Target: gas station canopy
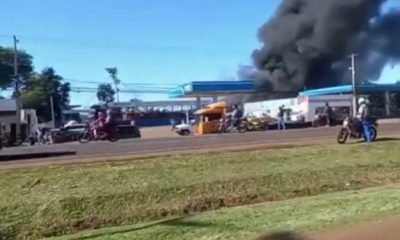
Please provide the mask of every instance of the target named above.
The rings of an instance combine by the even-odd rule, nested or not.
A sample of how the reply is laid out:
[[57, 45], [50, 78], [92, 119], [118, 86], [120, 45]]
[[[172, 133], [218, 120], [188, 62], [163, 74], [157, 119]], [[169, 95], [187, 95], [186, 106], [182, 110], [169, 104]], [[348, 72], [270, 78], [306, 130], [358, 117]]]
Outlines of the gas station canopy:
[[[343, 85], [339, 86], [310, 90], [299, 92], [299, 96], [315, 96], [322, 95], [343, 94], [351, 94], [352, 92], [352, 85]], [[400, 90], [400, 84], [364, 84], [360, 85], [357, 85], [356, 88], [358, 93], [361, 94], [375, 93], [382, 92], [399, 92]]]
[[256, 91], [253, 81], [245, 80], [247, 81], [198, 81], [189, 83], [179, 86], [168, 93], [168, 96], [171, 98], [199, 97], [213, 97], [217, 96], [237, 94], [252, 93]]

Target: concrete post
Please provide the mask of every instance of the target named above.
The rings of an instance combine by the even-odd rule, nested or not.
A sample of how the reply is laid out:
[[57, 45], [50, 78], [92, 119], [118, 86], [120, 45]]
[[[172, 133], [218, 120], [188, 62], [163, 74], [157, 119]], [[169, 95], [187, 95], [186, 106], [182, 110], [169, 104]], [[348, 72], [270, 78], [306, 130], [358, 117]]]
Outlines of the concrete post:
[[201, 109], [202, 105], [201, 107], [201, 97], [199, 96], [197, 97], [196, 98], [196, 107], [197, 109]]
[[390, 116], [391, 114], [391, 108], [390, 110], [391, 104], [391, 99], [390, 92], [385, 92], [385, 108], [386, 116]]

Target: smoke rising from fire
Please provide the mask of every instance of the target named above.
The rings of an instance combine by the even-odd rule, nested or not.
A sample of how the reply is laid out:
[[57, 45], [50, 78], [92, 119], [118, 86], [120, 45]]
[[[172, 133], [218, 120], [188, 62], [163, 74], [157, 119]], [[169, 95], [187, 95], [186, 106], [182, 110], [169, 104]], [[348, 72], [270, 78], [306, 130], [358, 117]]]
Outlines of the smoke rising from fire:
[[258, 37], [262, 44], [261, 48], [254, 51], [252, 57], [257, 71], [239, 70], [241, 77], [254, 79], [260, 92], [275, 91], [297, 91], [346, 83], [350, 80], [348, 55], [353, 52], [357, 52], [357, 80], [361, 82], [377, 80], [380, 76], [384, 67], [389, 63], [400, 61], [400, 9], [393, 9], [383, 14], [380, 9], [387, 0], [283, 0], [273, 17], [258, 30]]

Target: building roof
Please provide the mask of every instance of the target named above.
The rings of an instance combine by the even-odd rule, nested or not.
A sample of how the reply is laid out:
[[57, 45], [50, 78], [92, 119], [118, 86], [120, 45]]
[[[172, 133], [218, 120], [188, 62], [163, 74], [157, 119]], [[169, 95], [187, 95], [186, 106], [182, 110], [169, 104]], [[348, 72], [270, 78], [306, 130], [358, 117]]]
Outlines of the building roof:
[[225, 95], [234, 94], [238, 94], [255, 92], [254, 82], [250, 80], [243, 81], [197, 81], [189, 83], [179, 86], [168, 93], [169, 98], [194, 97], [209, 97]]
[[0, 111], [5, 112], [9, 112], [16, 111], [17, 109], [16, 101], [12, 99], [0, 99]]
[[[299, 93], [299, 96], [315, 96], [322, 95], [343, 94], [347, 94], [352, 93], [352, 85], [341, 85], [343, 86], [338, 86], [318, 89], [303, 91]], [[375, 92], [400, 92], [400, 84], [365, 84], [363, 85], [358, 85], [357, 88], [357, 92], [363, 94], [365, 94]]]
[[[180, 86], [170, 91], [167, 95], [171, 98], [196, 97], [209, 97], [227, 95], [249, 93], [257, 92], [253, 81], [249, 80], [245, 80], [243, 81], [200, 81], [188, 83]], [[342, 86], [329, 87], [303, 91], [299, 93], [299, 96], [314, 96], [321, 95], [344, 94], [348, 94], [352, 92], [352, 85], [340, 85]], [[374, 92], [400, 92], [400, 84], [366, 84], [362, 85], [358, 85], [357, 88], [358, 92], [362, 94]]]

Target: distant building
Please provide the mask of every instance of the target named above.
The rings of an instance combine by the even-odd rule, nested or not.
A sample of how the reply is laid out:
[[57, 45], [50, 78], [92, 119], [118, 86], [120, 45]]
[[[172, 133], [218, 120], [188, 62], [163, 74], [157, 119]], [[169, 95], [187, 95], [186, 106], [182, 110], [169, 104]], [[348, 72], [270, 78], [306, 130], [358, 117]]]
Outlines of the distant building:
[[[174, 100], [154, 101], [132, 102], [122, 102], [110, 104], [110, 106], [114, 107], [129, 108], [133, 108], [138, 109], [144, 111], [155, 110], [173, 112], [179, 112], [192, 111], [197, 110], [197, 101], [195, 100], [189, 100], [184, 99], [180, 100]], [[212, 103], [212, 100], [208, 100], [204, 99], [201, 102], [202, 106], [208, 105], [208, 104]]]
[[[16, 139], [16, 133], [17, 119], [18, 121], [17, 114], [17, 108], [16, 101], [12, 99], [0, 99], [0, 122], [5, 126], [6, 132], [10, 133], [11, 142]], [[33, 131], [35, 131], [38, 123], [38, 120], [36, 115], [36, 111], [32, 109], [22, 109], [21, 112], [21, 136], [23, 140]]]

